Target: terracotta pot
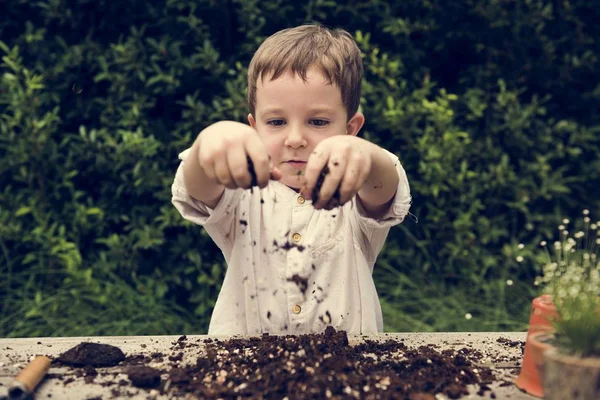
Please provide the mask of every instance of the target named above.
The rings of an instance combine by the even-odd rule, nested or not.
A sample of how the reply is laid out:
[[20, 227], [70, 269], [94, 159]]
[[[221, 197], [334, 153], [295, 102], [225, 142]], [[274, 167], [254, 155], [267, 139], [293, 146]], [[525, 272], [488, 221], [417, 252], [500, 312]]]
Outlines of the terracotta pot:
[[[537, 397], [543, 397], [544, 393], [541, 380], [541, 375], [543, 363], [543, 352], [552, 346], [546, 342], [548, 340], [547, 333], [552, 330], [551, 319], [557, 317], [557, 312], [551, 299], [550, 295], [543, 295], [536, 298], [532, 301], [532, 307], [530, 315], [529, 325], [521, 369], [520, 373], [515, 382], [516, 386], [530, 394]], [[542, 337], [543, 334], [547, 335]]]
[[543, 381], [545, 399], [550, 400], [596, 400], [600, 399], [600, 357], [595, 357], [583, 358], [562, 354], [557, 347], [544, 352]]

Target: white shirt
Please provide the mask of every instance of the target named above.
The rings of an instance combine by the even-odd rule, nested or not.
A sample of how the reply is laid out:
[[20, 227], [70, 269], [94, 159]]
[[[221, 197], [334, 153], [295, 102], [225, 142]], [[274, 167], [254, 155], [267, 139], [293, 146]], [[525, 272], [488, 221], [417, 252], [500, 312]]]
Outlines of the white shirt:
[[403, 221], [409, 210], [411, 202], [410, 191], [405, 171], [395, 155], [388, 153], [393, 158], [400, 180], [393, 203], [385, 216], [377, 220], [365, 216], [364, 209], [355, 197], [344, 205], [332, 210], [315, 210], [310, 201], [280, 182], [270, 181], [265, 189], [226, 189], [216, 208], [212, 209], [190, 196], [186, 190], [183, 177], [183, 165], [189, 149], [178, 155], [182, 162], [178, 168], [172, 188], [172, 203], [185, 219], [203, 226], [222, 252], [227, 263], [225, 278], [212, 315], [208, 335], [259, 334], [266, 332], [273, 334], [297, 334], [323, 331], [327, 325], [354, 334], [381, 332], [383, 328], [382, 313], [372, 274], [375, 262], [391, 227]]

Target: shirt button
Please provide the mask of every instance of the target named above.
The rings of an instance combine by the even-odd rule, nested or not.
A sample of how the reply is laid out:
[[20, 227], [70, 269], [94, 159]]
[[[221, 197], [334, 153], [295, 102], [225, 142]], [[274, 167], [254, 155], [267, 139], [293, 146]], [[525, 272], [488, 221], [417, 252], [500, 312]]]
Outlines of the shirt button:
[[299, 314], [301, 311], [301, 306], [296, 304], [297, 305], [294, 305], [292, 310], [294, 314]]
[[297, 199], [297, 202], [300, 204], [304, 204], [305, 202], [305, 198], [301, 196], [300, 195]]
[[293, 241], [297, 243], [301, 240], [301, 235], [298, 233], [294, 233], [292, 237]]

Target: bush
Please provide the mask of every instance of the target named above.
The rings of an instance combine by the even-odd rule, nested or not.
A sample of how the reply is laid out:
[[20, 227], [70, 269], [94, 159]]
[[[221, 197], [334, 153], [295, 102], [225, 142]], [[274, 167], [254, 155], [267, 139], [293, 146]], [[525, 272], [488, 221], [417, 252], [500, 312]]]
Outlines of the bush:
[[583, 0], [559, 3], [546, 0], [520, 2], [463, 0], [459, 2], [385, 1], [358, 2], [314, 0], [300, 4], [282, 0], [217, 2], [184, 0], [107, 2], [86, 0], [35, 2], [13, 0], [11, 7], [0, 3], [0, 54], [0, 212], [1, 336], [205, 333], [224, 273], [223, 257], [204, 231], [182, 219], [170, 203], [170, 188], [180, 153], [204, 126], [221, 119], [245, 120], [245, 69], [259, 42], [277, 30], [311, 20], [345, 28], [354, 35], [366, 58], [362, 107], [368, 119], [362, 134], [398, 155], [407, 170], [413, 194], [413, 213], [419, 220], [393, 229], [376, 268], [376, 281], [382, 300], [387, 330], [472, 330], [523, 329], [528, 314], [535, 266], [516, 263], [517, 243], [536, 243], [554, 228], [562, 215], [599, 207], [600, 103], [597, 10]]

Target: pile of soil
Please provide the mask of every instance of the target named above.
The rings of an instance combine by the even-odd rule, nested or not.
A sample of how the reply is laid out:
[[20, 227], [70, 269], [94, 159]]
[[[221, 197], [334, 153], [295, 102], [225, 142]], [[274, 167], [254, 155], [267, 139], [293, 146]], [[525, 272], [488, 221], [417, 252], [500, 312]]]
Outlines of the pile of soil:
[[368, 340], [358, 346], [350, 346], [345, 332], [328, 327], [324, 333], [294, 336], [271, 336], [265, 333], [261, 338], [235, 339], [221, 342], [208, 340], [206, 345], [206, 355], [197, 359], [196, 365], [172, 368], [168, 373], [168, 390], [175, 395], [190, 394], [202, 398], [313, 398], [416, 399], [435, 399], [435, 394], [442, 393], [453, 399], [469, 394], [467, 385], [476, 383], [480, 395], [490, 390], [488, 385], [495, 379], [489, 368], [475, 368], [474, 363], [482, 355], [465, 348], [457, 352], [447, 351], [438, 352], [427, 345], [412, 349], [397, 341], [377, 342]]
[[[240, 338], [223, 341], [212, 339], [191, 343], [184, 335], [172, 344], [171, 354], [154, 353], [150, 356], [140, 354], [128, 356], [119, 366], [125, 367], [129, 382], [114, 376], [113, 381], [104, 385], [117, 386], [112, 390], [113, 396], [131, 395], [130, 386], [148, 389], [155, 393], [198, 398], [257, 398], [274, 399], [337, 398], [434, 400], [436, 394], [443, 394], [449, 398], [455, 399], [469, 394], [468, 385], [473, 385], [479, 396], [489, 393], [490, 398], [496, 398], [489, 386], [495, 379], [490, 369], [476, 365], [484, 356], [476, 350], [468, 349], [438, 351], [432, 346], [408, 347], [402, 341], [390, 340], [382, 342], [366, 340], [358, 345], [350, 346], [346, 332], [329, 327], [321, 334], [274, 336], [265, 333], [259, 337], [244, 339]], [[104, 349], [113, 354], [112, 346], [97, 347], [96, 359], [105, 357]], [[190, 355], [193, 349], [198, 350], [191, 364], [183, 362], [184, 354]], [[82, 344], [64, 354], [81, 352]], [[165, 360], [161, 367], [156, 367], [156, 362]], [[87, 372], [85, 381], [92, 384]]]

